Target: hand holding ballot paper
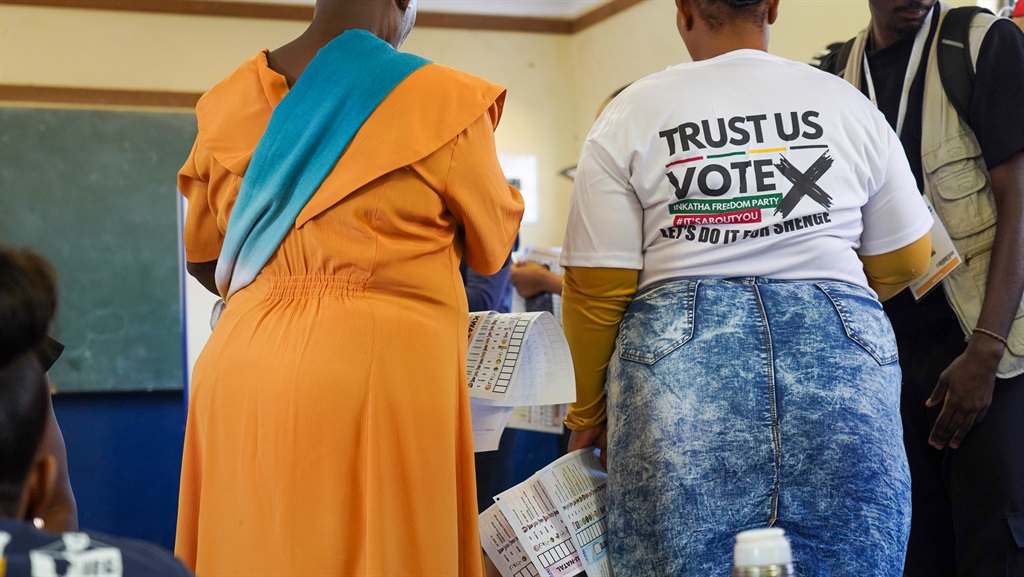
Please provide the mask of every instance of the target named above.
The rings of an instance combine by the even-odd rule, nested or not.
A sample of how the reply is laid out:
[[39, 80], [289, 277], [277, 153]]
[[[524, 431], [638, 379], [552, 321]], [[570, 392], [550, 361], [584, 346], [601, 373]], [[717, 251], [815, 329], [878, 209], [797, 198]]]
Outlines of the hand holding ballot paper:
[[546, 312], [508, 313], [501, 314], [490, 311], [470, 314], [467, 373], [472, 412], [475, 448], [477, 452], [496, 449], [502, 433], [515, 407], [546, 405], [571, 402], [575, 399], [575, 382], [569, 349], [561, 328], [554, 316]]
[[503, 577], [530, 577], [540, 575], [551, 577], [570, 577], [586, 570], [588, 577], [613, 577], [607, 555], [605, 498], [607, 474], [599, 464], [593, 449], [583, 449], [563, 456], [520, 484], [495, 497], [495, 504], [480, 515], [480, 533], [484, 549]]

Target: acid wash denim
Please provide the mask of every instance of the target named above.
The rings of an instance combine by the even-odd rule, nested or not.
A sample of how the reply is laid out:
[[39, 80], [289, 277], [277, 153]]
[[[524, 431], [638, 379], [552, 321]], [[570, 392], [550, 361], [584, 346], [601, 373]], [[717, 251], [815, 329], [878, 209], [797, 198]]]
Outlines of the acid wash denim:
[[609, 427], [609, 546], [615, 576], [728, 576], [736, 532], [771, 526], [784, 528], [792, 544], [796, 574], [807, 577], [901, 575], [910, 521], [910, 485], [899, 410], [900, 371], [892, 328], [879, 303], [865, 289], [842, 282], [802, 282], [749, 279], [675, 279], [647, 289], [632, 301], [622, 321], [607, 380]]

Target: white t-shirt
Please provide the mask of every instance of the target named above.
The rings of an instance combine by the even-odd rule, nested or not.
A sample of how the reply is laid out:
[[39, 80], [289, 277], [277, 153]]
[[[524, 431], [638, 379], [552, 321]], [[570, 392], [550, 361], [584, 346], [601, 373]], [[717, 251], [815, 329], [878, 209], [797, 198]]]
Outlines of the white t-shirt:
[[755, 50], [738, 50], [704, 61], [678, 65], [635, 82], [607, 106], [586, 140], [576, 174], [561, 264], [568, 266], [640, 269], [640, 289], [661, 280], [680, 277], [759, 277], [794, 280], [839, 280], [869, 288], [858, 256], [883, 254], [911, 244], [929, 232], [932, 221], [896, 135], [874, 105], [846, 81], [803, 64]]

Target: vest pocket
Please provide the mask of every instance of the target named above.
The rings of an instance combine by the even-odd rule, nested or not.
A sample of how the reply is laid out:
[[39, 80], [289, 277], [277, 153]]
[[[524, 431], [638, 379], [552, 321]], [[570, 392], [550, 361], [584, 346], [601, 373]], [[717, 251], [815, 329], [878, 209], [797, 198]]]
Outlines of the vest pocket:
[[889, 321], [880, 303], [859, 287], [839, 282], [819, 282], [815, 284], [831, 301], [840, 318], [848, 338], [856, 343], [875, 359], [880, 366], [898, 361], [898, 353], [894, 334]]
[[641, 294], [630, 303], [620, 325], [618, 349], [620, 358], [648, 365], [652, 365], [690, 340], [693, 336], [696, 296], [700, 281], [678, 280], [657, 287]]
[[926, 178], [933, 192], [934, 207], [951, 237], [957, 240], [979, 233], [995, 225], [996, 215], [994, 200], [989, 187], [988, 176], [979, 145], [973, 135], [961, 133], [945, 139], [937, 149], [922, 155], [922, 163]]

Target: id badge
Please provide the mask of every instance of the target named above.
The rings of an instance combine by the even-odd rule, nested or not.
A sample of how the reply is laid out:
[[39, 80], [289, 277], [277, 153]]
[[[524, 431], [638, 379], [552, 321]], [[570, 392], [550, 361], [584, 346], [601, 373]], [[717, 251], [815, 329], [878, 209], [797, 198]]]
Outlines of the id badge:
[[962, 260], [944, 226], [936, 214], [930, 201], [925, 197], [925, 201], [933, 219], [933, 226], [931, 230], [932, 251], [930, 263], [926, 272], [910, 284], [910, 289], [916, 301], [919, 301], [941, 282], [940, 281], [961, 264]]

